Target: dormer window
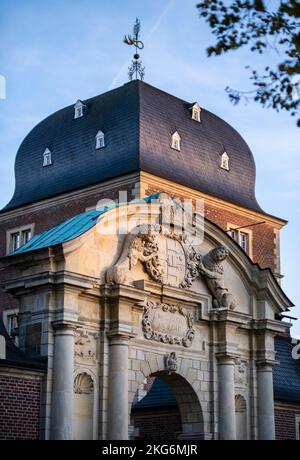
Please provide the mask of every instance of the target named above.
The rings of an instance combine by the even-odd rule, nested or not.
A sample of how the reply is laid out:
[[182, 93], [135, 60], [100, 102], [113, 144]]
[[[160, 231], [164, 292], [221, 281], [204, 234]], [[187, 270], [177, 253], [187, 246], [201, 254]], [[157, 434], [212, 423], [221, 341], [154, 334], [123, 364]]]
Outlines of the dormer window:
[[192, 119], [198, 122], [201, 122], [201, 109], [199, 104], [197, 103], [196, 103], [192, 105], [191, 110], [192, 115]]
[[229, 157], [225, 150], [221, 156], [221, 163], [220, 165], [222, 169], [229, 170]]
[[76, 119], [82, 117], [84, 114], [84, 109], [86, 106], [81, 102], [83, 101], [78, 100], [74, 106], [74, 119]]
[[173, 133], [171, 141], [171, 148], [176, 150], [179, 151], [180, 151], [180, 146], [181, 138], [178, 132], [176, 131], [177, 132]]
[[43, 167], [52, 165], [52, 154], [51, 152], [47, 147], [43, 154]]
[[105, 140], [104, 133], [100, 130], [99, 130], [96, 135], [95, 140], [96, 138], [96, 149], [100, 149], [104, 147], [105, 147]]

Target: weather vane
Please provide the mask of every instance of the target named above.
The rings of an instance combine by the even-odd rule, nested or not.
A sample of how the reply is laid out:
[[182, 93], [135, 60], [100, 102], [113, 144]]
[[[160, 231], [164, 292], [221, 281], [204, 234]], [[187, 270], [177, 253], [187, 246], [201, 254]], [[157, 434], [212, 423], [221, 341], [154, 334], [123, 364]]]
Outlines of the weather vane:
[[142, 65], [142, 61], [140, 61], [140, 55], [138, 54], [138, 50], [142, 50], [144, 48], [144, 44], [139, 38], [139, 36], [141, 25], [140, 21], [137, 17], [133, 29], [133, 36], [129, 35], [125, 35], [123, 42], [128, 45], [135, 45], [135, 53], [131, 65], [128, 69], [129, 80], [132, 80], [134, 76], [137, 80], [139, 77], [142, 81], [144, 79], [145, 69]]

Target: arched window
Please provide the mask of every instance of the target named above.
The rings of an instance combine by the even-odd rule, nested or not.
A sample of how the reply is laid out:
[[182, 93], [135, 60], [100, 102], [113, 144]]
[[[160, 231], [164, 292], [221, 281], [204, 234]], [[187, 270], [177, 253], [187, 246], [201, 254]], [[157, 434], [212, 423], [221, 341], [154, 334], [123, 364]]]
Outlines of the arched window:
[[96, 135], [95, 140], [96, 138], [96, 147], [94, 148], [99, 149], [105, 147], [105, 138], [104, 133], [100, 130], [99, 130]]
[[221, 163], [220, 165], [222, 169], [229, 170], [229, 157], [225, 150], [221, 156]]
[[84, 109], [86, 106], [81, 102], [83, 101], [78, 100], [74, 106], [74, 119], [76, 119], [82, 117], [84, 114]]
[[47, 147], [43, 154], [43, 167], [52, 165], [52, 154], [51, 152]]
[[181, 138], [178, 132], [177, 131], [173, 133], [171, 141], [171, 148], [176, 150], [179, 151], [180, 151], [180, 144]]

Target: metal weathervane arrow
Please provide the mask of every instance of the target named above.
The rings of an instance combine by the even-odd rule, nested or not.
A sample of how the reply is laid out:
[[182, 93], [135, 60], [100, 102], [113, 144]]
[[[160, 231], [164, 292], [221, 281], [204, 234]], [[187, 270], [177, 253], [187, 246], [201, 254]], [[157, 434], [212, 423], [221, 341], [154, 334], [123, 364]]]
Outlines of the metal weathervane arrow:
[[129, 35], [125, 35], [123, 42], [128, 45], [132, 45], [135, 46], [135, 53], [131, 65], [128, 69], [129, 80], [130, 78], [131, 82], [134, 78], [143, 80], [145, 73], [145, 68], [140, 60], [140, 55], [138, 54], [138, 50], [142, 50], [144, 48], [144, 44], [139, 38], [141, 26], [140, 20], [137, 17], [133, 29], [133, 36]]

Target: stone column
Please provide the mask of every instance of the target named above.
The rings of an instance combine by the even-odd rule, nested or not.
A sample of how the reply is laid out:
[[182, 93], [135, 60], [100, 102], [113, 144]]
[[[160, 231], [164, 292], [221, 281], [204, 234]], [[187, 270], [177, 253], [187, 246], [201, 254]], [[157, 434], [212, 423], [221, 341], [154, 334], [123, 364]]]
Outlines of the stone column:
[[275, 439], [274, 405], [273, 384], [273, 377], [272, 373], [273, 365], [272, 363], [264, 362], [258, 362], [257, 364], [258, 406], [258, 438], [261, 440], [271, 440]]
[[72, 440], [73, 400], [74, 361], [74, 334], [76, 327], [75, 323], [60, 321], [56, 321], [51, 324], [55, 330], [54, 343], [53, 381], [51, 412], [51, 439], [58, 440]]
[[109, 352], [109, 385], [108, 408], [108, 439], [113, 440], [128, 440], [128, 354], [128, 335], [118, 334], [116, 335], [110, 335]]
[[218, 355], [218, 377], [219, 399], [219, 440], [232, 440], [236, 439], [235, 405], [234, 376], [234, 369], [235, 363], [234, 358], [226, 355]]

